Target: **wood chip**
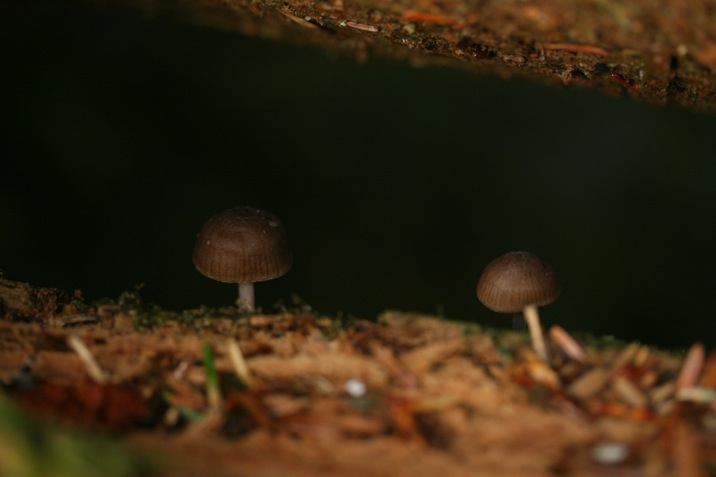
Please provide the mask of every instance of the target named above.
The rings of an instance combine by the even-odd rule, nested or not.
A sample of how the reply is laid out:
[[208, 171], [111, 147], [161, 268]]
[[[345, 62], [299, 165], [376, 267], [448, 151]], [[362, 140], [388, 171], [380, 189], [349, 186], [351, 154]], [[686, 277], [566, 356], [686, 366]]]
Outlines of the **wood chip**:
[[695, 343], [688, 351], [684, 359], [682, 367], [677, 379], [676, 384], [677, 390], [695, 386], [704, 364], [705, 353], [704, 346], [700, 343]]
[[328, 352], [320, 356], [297, 355], [293, 357], [283, 357], [271, 355], [257, 356], [248, 360], [249, 365], [255, 375], [268, 380], [293, 380], [307, 376], [320, 376], [330, 381], [336, 388], [342, 388], [343, 383], [349, 379], [356, 378], [363, 380], [370, 387], [382, 388], [386, 385], [388, 378], [386, 371], [376, 362], [367, 360], [359, 356], [354, 356], [336, 352]]
[[699, 386], [716, 389], [716, 351], [712, 351], [709, 355], [704, 364], [700, 380], [699, 381]]
[[633, 407], [639, 408], [643, 408], [647, 406], [647, 401], [646, 397], [638, 387], [629, 380], [621, 376], [616, 376], [611, 383], [612, 388], [624, 402]]
[[599, 368], [595, 368], [583, 375], [569, 386], [568, 389], [569, 394], [581, 400], [585, 400], [595, 395], [606, 386], [612, 375], [612, 371], [600, 367]]
[[465, 350], [467, 345], [463, 338], [446, 341], [440, 341], [436, 343], [424, 346], [412, 351], [405, 353], [400, 356], [400, 360], [413, 374], [421, 374], [426, 372], [431, 369], [434, 365], [443, 361], [449, 357]]
[[640, 345], [637, 343], [631, 343], [619, 353], [612, 366], [612, 370], [616, 371], [622, 367], [632, 362], [640, 349]]

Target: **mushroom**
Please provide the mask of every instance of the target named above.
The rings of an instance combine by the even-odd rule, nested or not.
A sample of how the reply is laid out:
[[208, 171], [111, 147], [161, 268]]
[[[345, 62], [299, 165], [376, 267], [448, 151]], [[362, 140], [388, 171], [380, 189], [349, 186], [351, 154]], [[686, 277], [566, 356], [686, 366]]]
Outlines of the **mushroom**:
[[528, 252], [520, 251], [514, 251], [497, 258], [486, 266], [477, 284], [477, 297], [487, 308], [500, 313], [514, 313], [513, 325], [517, 328], [522, 318], [516, 314], [521, 313], [527, 323], [531, 337], [533, 347], [538, 356], [544, 360], [548, 359], [547, 351], [541, 329], [537, 307], [549, 304], [556, 300], [560, 293], [560, 288], [552, 268], [549, 263]]
[[287, 242], [284, 226], [279, 218], [273, 213], [248, 206], [237, 206], [215, 215], [206, 222], [198, 234], [193, 253], [193, 262], [199, 272], [208, 277], [221, 282], [238, 283], [239, 297], [236, 304], [241, 308], [253, 310], [255, 306], [253, 283], [272, 279], [283, 275], [291, 268], [293, 257]]

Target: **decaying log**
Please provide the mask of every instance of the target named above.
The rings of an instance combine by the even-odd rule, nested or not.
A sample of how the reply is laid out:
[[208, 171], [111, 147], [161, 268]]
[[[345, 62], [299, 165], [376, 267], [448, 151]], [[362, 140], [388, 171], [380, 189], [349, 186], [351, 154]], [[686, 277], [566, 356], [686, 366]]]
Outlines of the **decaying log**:
[[706, 109], [716, 106], [716, 3], [712, 0], [552, 0], [548, 2], [489, 0], [185, 0], [174, 2], [151, 0], [96, 0], [100, 4], [129, 6], [148, 13], [215, 28], [229, 29], [244, 34], [351, 53], [361, 60], [373, 55], [407, 61], [417, 65], [450, 65], [505, 76], [527, 76], [551, 83], [595, 88], [608, 93], [628, 95], [657, 104], [673, 103]]

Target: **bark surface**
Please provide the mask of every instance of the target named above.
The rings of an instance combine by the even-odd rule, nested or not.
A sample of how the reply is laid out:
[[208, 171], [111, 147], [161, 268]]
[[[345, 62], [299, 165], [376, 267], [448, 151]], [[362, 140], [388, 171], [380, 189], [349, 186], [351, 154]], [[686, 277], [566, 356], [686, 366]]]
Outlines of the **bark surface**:
[[709, 0], [646, 0], [630, 2], [607, 0], [553, 0], [549, 2], [489, 0], [187, 0], [177, 2], [162, 2], [154, 0], [110, 0], [117, 5], [130, 5], [145, 12], [165, 16], [169, 15], [191, 23], [235, 31], [245, 34], [351, 53], [361, 60], [373, 55], [408, 61], [417, 65], [451, 65], [504, 76], [523, 75], [551, 83], [595, 88], [611, 94], [622, 94], [659, 104], [672, 103], [710, 110], [716, 105], [716, 2]]

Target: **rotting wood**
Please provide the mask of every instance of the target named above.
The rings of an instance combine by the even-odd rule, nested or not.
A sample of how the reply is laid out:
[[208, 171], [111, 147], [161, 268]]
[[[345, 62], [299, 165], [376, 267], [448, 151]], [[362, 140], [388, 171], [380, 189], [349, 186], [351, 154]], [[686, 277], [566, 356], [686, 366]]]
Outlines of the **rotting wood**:
[[666, 0], [625, 2], [616, 0], [556, 0], [548, 2], [463, 1], [393, 0], [188, 0], [181, 2], [158, 2], [154, 0], [80, 0], [92, 4], [129, 7], [153, 16], [179, 18], [184, 22], [292, 43], [315, 46], [330, 51], [341, 51], [363, 60], [371, 55], [407, 61], [417, 65], [449, 65], [504, 76], [525, 76], [555, 84], [595, 88], [610, 94], [628, 96], [658, 104], [677, 104], [709, 110], [716, 106], [716, 8], [712, 0]]
[[[183, 469], [171, 473], [180, 477], [197, 473], [192, 463], [199, 462], [214, 475], [234, 475], [237, 469], [254, 476], [291, 475], [303, 476], [377, 474], [418, 477], [438, 474], [445, 477], [471, 474], [523, 476], [559, 474], [580, 477], [603, 475], [702, 475], [716, 464], [713, 442], [716, 413], [712, 358], [703, 365], [703, 346], [697, 345], [687, 358], [639, 344], [596, 347], [578, 344], [579, 353], [566, 353], [564, 336], [548, 341], [550, 361], [538, 359], [525, 337], [509, 331], [487, 331], [444, 319], [394, 311], [382, 314], [378, 322], [359, 320], [347, 327], [303, 310], [272, 315], [242, 315], [234, 308], [190, 312], [198, 321], [184, 322], [187, 312], [173, 314], [135, 302], [137, 309], [116, 304], [73, 304], [92, 319], [76, 324], [64, 307], [48, 306], [57, 290], [24, 288], [32, 296], [45, 296], [49, 301], [23, 301], [0, 319], [0, 382], [4, 394], [38, 416], [53, 416], [75, 425], [112, 430], [117, 436], [169, 454]], [[246, 370], [238, 372], [230, 343], [240, 344]], [[80, 339], [92, 358], [82, 360], [67, 342]], [[0, 282], [0, 299], [5, 303], [20, 287]], [[221, 387], [221, 406], [211, 403], [209, 381]], [[88, 360], [97, 368], [95, 382], [88, 379]], [[127, 329], [126, 320], [145, 323], [139, 330]], [[205, 352], [209, 344], [213, 353], [210, 362]], [[207, 372], [209, 361], [216, 376]], [[62, 321], [74, 322], [69, 330]], [[151, 316], [139, 316], [148, 308]]]

